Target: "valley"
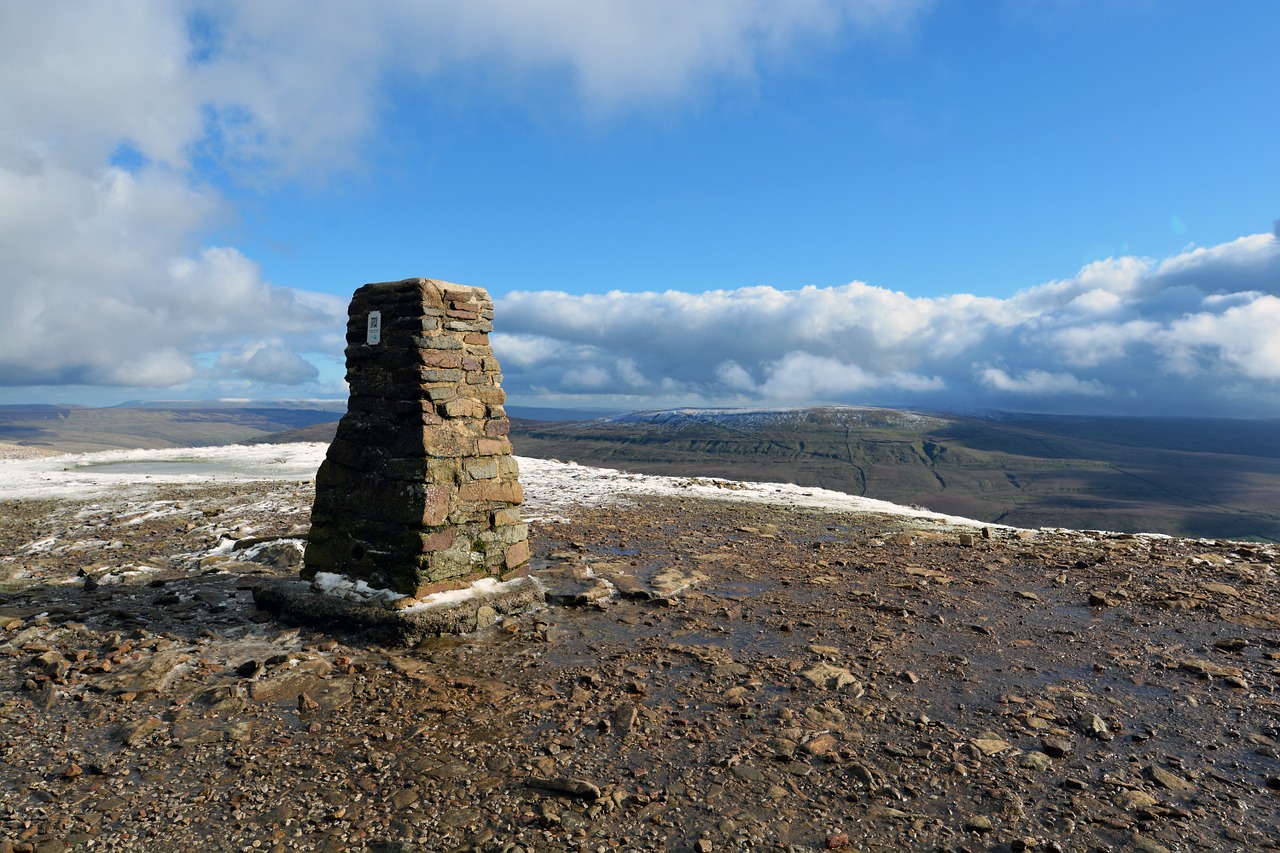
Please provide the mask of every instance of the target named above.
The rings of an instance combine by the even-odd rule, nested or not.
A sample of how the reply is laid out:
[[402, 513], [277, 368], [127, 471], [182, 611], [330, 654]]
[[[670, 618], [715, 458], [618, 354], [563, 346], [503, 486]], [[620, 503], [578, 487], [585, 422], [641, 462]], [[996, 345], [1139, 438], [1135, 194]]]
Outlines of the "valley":
[[781, 410], [681, 410], [630, 414], [588, 421], [551, 423], [515, 420], [511, 438], [521, 454], [657, 474], [714, 476], [820, 487], [1018, 527], [1052, 527], [1162, 533], [1181, 536], [1280, 539], [1280, 426], [1275, 421], [1139, 418], [1093, 418], [993, 413], [956, 414], [841, 407]]

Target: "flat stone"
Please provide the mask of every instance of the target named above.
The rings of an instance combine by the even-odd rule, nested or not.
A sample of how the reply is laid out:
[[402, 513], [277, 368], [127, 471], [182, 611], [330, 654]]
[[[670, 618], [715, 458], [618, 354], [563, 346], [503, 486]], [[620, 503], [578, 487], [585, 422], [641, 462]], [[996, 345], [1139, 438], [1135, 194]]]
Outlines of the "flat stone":
[[1136, 853], [1171, 853], [1169, 848], [1149, 838], [1148, 838], [1135, 833], [1130, 837], [1129, 848]]
[[630, 733], [638, 716], [638, 711], [634, 704], [625, 701], [612, 712], [612, 727], [615, 733], [624, 737]]
[[1159, 800], [1145, 791], [1137, 789], [1122, 791], [1115, 796], [1115, 804], [1127, 810], [1134, 810], [1142, 808], [1148, 808], [1157, 804]]
[[1153, 764], [1148, 769], [1148, 775], [1155, 783], [1172, 792], [1180, 794], [1193, 794], [1197, 789], [1195, 785], [1180, 776]]
[[862, 686], [853, 673], [846, 669], [823, 662], [819, 662], [800, 671], [800, 675], [810, 682], [813, 686], [820, 689], [847, 692], [857, 696], [862, 694], [863, 690]]
[[966, 829], [974, 832], [985, 833], [992, 831], [994, 827], [992, 820], [988, 817], [984, 816], [972, 816], [966, 820], [965, 825]]
[[904, 820], [911, 820], [924, 816], [917, 813], [910, 812], [891, 807], [880, 805], [874, 805], [867, 809], [867, 816], [869, 819], [882, 821], [889, 820], [893, 821]]
[[419, 800], [420, 796], [417, 790], [410, 788], [406, 788], [395, 793], [391, 798], [392, 805], [399, 810], [403, 810], [414, 804]]
[[91, 683], [91, 690], [101, 693], [161, 693], [183, 672], [187, 670], [192, 656], [180, 651], [170, 650], [156, 653], [135, 663], [121, 668], [110, 675]]
[[600, 789], [598, 785], [590, 781], [578, 778], [560, 777], [543, 778], [539, 777], [533, 777], [528, 779], [526, 784], [530, 787], [568, 795], [594, 801], [600, 797]]
[[[489, 616], [506, 615], [533, 609], [544, 604], [544, 595], [536, 582], [527, 578], [518, 578], [500, 586], [496, 591], [483, 590], [455, 603], [419, 609], [397, 610], [316, 592], [307, 581], [279, 580], [266, 581], [253, 587], [254, 602], [259, 608], [296, 624], [306, 625], [337, 633], [350, 633], [388, 645], [410, 646], [428, 637], [474, 632]], [[481, 608], [487, 608], [484, 617], [480, 616]]]
[[813, 756], [822, 756], [832, 752], [837, 747], [837, 740], [833, 734], [825, 733], [814, 737], [802, 745], [802, 749], [807, 753]]
[[1239, 678], [1243, 676], [1243, 672], [1240, 668], [1222, 665], [1207, 660], [1191, 658], [1187, 658], [1179, 661], [1178, 665], [1180, 669], [1206, 678], [1211, 677], [1217, 677], [1221, 678], [1234, 677]]
[[163, 728], [163, 723], [158, 717], [152, 716], [138, 721], [124, 724], [118, 729], [117, 736], [120, 741], [130, 746], [137, 746], [143, 743], [154, 734]]
[[979, 750], [983, 756], [989, 756], [997, 754], [1010, 748], [1010, 744], [1004, 740], [989, 738], [979, 738], [972, 741], [973, 746]]
[[1104, 720], [1095, 713], [1083, 713], [1077, 719], [1077, 728], [1085, 734], [1100, 740], [1108, 741], [1112, 740], [1114, 736], [1110, 731]]
[[557, 566], [539, 571], [536, 576], [544, 589], [544, 595], [548, 603], [564, 606], [585, 606], [609, 599], [614, 593], [614, 587], [610, 581], [597, 577], [589, 567], [575, 564]]
[[655, 573], [650, 581], [655, 597], [670, 598], [706, 580], [707, 575], [696, 569], [684, 569], [676, 567], [666, 567]]
[[1062, 757], [1069, 754], [1073, 750], [1074, 746], [1070, 740], [1065, 738], [1050, 736], [1046, 736], [1041, 739], [1042, 746], [1045, 753], [1052, 757]]

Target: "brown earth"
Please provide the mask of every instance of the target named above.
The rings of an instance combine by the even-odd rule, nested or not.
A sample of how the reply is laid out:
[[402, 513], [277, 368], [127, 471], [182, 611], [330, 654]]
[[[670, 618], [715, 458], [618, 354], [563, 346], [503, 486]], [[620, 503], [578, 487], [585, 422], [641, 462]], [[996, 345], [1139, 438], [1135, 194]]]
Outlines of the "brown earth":
[[147, 497], [0, 504], [0, 851], [17, 850], [947, 850], [1277, 850], [1280, 821], [1280, 597], [1275, 546], [1066, 532], [969, 531], [887, 516], [802, 511], [669, 497], [576, 511], [534, 524], [535, 560], [554, 603], [471, 636], [431, 640], [412, 650], [388, 649], [279, 624], [253, 607], [251, 587], [264, 577], [296, 575], [297, 547], [277, 538], [305, 531], [310, 483], [270, 483], [192, 490], [163, 486]]

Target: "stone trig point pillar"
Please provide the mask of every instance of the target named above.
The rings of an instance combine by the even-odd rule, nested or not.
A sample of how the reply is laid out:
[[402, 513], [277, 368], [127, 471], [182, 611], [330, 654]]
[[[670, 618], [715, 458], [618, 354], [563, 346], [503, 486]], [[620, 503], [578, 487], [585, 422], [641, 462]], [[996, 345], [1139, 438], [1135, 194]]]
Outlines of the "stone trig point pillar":
[[346, 355], [350, 402], [318, 475], [302, 578], [311, 579], [325, 571], [415, 598], [468, 585], [482, 578], [508, 579], [528, 571], [530, 550], [517, 507], [524, 498], [509, 440], [500, 369], [488, 340], [493, 318], [493, 303], [484, 289], [421, 278], [365, 285], [355, 292], [349, 308]]

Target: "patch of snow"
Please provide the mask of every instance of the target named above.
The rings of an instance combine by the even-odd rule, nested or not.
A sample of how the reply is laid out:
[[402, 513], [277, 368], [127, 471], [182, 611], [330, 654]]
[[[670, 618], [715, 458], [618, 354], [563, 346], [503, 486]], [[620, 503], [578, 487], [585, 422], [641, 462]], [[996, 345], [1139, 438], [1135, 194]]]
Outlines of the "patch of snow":
[[220, 537], [216, 545], [212, 548], [208, 549], [202, 553], [209, 556], [218, 555], [216, 556], [230, 555], [237, 540], [224, 535]]
[[367, 602], [376, 600], [395, 601], [405, 596], [393, 590], [372, 587], [363, 580], [353, 581], [347, 577], [338, 573], [320, 572], [314, 578], [312, 584], [314, 588], [325, 594], [362, 602]]
[[[0, 499], [122, 497], [122, 487], [150, 488], [163, 483], [180, 484], [225, 483], [240, 481], [311, 481], [326, 453], [326, 443], [297, 443], [282, 445], [234, 445], [221, 447], [116, 451], [21, 460], [0, 460]], [[949, 524], [982, 527], [987, 523], [818, 488], [792, 485], [729, 481], [712, 478], [644, 475], [551, 460], [518, 457], [526, 499], [524, 512], [527, 517], [561, 518], [572, 506], [596, 506], [625, 501], [630, 495], [683, 496], [843, 512], [863, 512], [927, 519]], [[278, 507], [266, 500], [263, 510], [305, 513], [309, 507]], [[200, 473], [185, 473], [181, 464], [200, 464]], [[210, 553], [230, 553], [231, 542], [221, 544]], [[159, 466], [151, 473], [145, 473], [152, 464]]]
[[161, 571], [161, 567], [143, 564], [139, 564], [131, 566], [123, 566], [98, 579], [101, 584], [116, 582], [127, 578], [151, 574]]
[[149, 521], [169, 516], [177, 513], [178, 511], [171, 508], [157, 508], [123, 520], [118, 523], [125, 526], [139, 525]]
[[305, 549], [305, 541], [298, 538], [281, 538], [261, 542], [243, 549], [238, 553], [237, 559], [243, 561], [252, 561], [267, 549], [279, 544], [286, 544], [291, 546], [301, 555]]
[[522, 457], [520, 463], [527, 507], [532, 513], [559, 512], [576, 505], [599, 506], [625, 499], [629, 495], [681, 496], [842, 512], [864, 512], [925, 519], [953, 525], [981, 527], [998, 525], [829, 490], [794, 485], [729, 481], [710, 478], [694, 478], [636, 474]]
[[500, 593], [517, 587], [528, 581], [524, 578], [518, 578], [505, 582], [500, 582], [492, 578], [483, 578], [462, 589], [446, 591], [433, 594], [420, 599], [418, 603], [406, 608], [401, 612], [412, 612], [461, 603], [482, 594], [491, 594]]
[[46, 538], [32, 542], [20, 547], [18, 550], [33, 554], [45, 551], [50, 551], [58, 540], [54, 535]]

